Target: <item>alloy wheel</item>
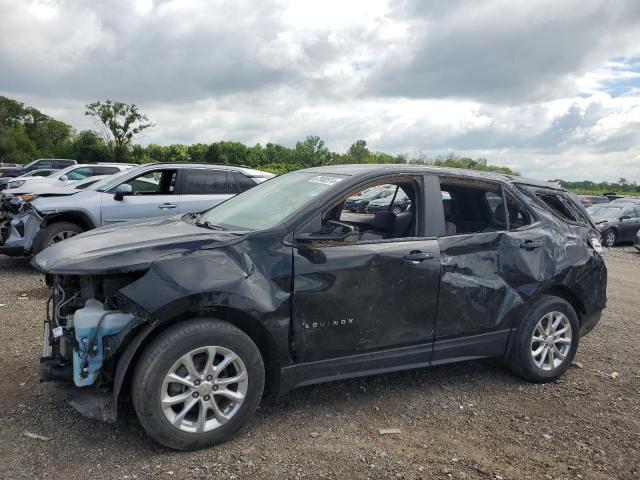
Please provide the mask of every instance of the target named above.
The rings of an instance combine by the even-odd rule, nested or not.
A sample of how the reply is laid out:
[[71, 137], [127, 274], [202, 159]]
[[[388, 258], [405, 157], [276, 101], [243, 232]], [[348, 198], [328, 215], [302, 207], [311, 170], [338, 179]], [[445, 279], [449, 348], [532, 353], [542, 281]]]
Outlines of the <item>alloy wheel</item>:
[[553, 370], [561, 365], [564, 361], [569, 352], [572, 342], [572, 328], [569, 318], [562, 312], [554, 311], [547, 314], [540, 319], [533, 331], [531, 339], [531, 355], [535, 365], [542, 370], [548, 371]]
[[248, 376], [244, 363], [237, 354], [227, 348], [218, 346], [207, 346], [195, 349], [185, 354], [176, 361], [165, 375], [161, 390], [160, 404], [165, 417], [170, 424], [182, 431], [193, 433], [211, 431], [226, 423], [238, 412], [247, 394]]
[[615, 245], [616, 239], [616, 233], [612, 230], [610, 230], [606, 232], [605, 237], [605, 242], [607, 247], [612, 247]]
[[72, 231], [62, 231], [53, 236], [50, 241], [48, 245], [49, 246], [51, 246], [55, 244], [77, 235], [79, 233]]

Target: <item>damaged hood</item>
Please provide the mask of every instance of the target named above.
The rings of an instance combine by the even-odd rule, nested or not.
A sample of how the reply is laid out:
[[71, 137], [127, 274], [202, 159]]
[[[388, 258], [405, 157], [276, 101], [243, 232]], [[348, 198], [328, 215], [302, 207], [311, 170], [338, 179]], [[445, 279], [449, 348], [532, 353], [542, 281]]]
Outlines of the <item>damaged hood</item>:
[[79, 193], [81, 190], [70, 187], [60, 186], [54, 186], [50, 184], [39, 183], [35, 184], [26, 184], [20, 187], [11, 189], [7, 189], [2, 193], [19, 196], [25, 194], [32, 194], [42, 196], [60, 196], [71, 195]]
[[96, 229], [71, 238], [46, 249], [35, 257], [32, 262], [33, 266], [46, 273], [59, 274], [80, 274], [84, 275], [120, 273], [147, 269], [152, 262], [164, 256], [214, 248], [240, 241], [246, 236], [247, 232], [213, 231], [181, 219], [189, 216], [175, 216], [158, 220], [149, 220]]

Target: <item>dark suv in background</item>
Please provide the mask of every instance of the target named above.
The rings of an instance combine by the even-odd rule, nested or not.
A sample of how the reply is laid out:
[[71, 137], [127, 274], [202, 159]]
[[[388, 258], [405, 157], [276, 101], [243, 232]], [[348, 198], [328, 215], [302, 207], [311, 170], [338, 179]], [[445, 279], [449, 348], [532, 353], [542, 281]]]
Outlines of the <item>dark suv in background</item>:
[[[61, 379], [76, 384], [75, 407], [100, 418], [114, 419], [120, 401], [129, 397], [147, 434], [166, 446], [183, 450], [200, 448], [224, 441], [246, 423], [256, 409], [264, 392], [275, 394], [319, 382], [488, 357], [501, 357], [512, 371], [532, 382], [549, 382], [560, 377], [571, 364], [581, 338], [597, 325], [606, 302], [606, 267], [600, 254], [599, 235], [583, 207], [562, 189], [546, 183], [498, 174], [405, 165], [345, 165], [304, 170], [276, 177], [199, 214], [183, 214], [160, 220], [93, 230], [45, 249], [32, 263], [44, 273], [50, 290], [44, 333], [43, 380]], [[390, 201], [388, 209], [356, 215], [344, 209], [346, 200], [382, 184], [410, 198], [411, 208], [396, 214]]]
[[0, 167], [0, 177], [16, 177], [35, 170], [42, 169], [50, 169], [57, 170], [65, 168], [69, 166], [77, 164], [77, 160], [67, 159], [37, 159], [24, 166]]
[[608, 247], [612, 247], [619, 242], [627, 242], [634, 241], [636, 234], [640, 229], [640, 202], [632, 201], [616, 201], [609, 203], [596, 205], [586, 208], [596, 226], [601, 233], [604, 245]]

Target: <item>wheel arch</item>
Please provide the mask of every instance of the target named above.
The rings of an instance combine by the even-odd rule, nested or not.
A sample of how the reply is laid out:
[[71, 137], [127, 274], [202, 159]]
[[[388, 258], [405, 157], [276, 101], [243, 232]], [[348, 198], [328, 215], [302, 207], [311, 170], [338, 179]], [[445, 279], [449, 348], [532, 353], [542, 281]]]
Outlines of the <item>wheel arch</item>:
[[96, 228], [96, 226], [92, 219], [85, 212], [79, 211], [66, 211], [62, 212], [46, 215], [41, 225], [41, 230], [54, 223], [66, 221], [77, 224], [86, 230], [90, 230]]
[[562, 285], [558, 285], [546, 289], [540, 292], [540, 294], [535, 298], [538, 298], [542, 295], [552, 295], [563, 299], [569, 303], [572, 306], [578, 317], [580, 324], [582, 323], [582, 319], [586, 313], [586, 308], [584, 302], [580, 298], [580, 297], [567, 287]]
[[280, 364], [277, 345], [265, 327], [251, 315], [241, 310], [231, 307], [219, 305], [200, 312], [187, 311], [177, 317], [158, 323], [149, 324], [137, 333], [127, 345], [117, 361], [114, 378], [113, 393], [113, 412], [115, 417], [117, 413], [118, 402], [130, 391], [131, 379], [137, 363], [144, 350], [146, 345], [168, 328], [178, 323], [191, 319], [213, 318], [225, 321], [237, 327], [250, 337], [258, 348], [262, 356], [265, 368], [265, 394], [277, 395], [280, 391]]

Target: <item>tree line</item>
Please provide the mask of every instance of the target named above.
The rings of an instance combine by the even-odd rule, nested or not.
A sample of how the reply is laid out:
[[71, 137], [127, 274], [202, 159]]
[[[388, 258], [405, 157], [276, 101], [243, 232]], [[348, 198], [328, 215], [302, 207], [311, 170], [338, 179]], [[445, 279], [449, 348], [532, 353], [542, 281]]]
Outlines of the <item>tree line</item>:
[[640, 185], [638, 185], [636, 181], [630, 181], [625, 178], [621, 178], [616, 182], [610, 182], [576, 181], [550, 180], [553, 182], [557, 182], [563, 187], [579, 194], [596, 195], [601, 195], [606, 193], [623, 194], [640, 195]]
[[85, 115], [92, 117], [95, 123], [95, 130], [76, 131], [70, 126], [20, 102], [0, 96], [0, 162], [23, 164], [37, 158], [64, 158], [77, 159], [80, 163], [103, 162], [147, 163], [152, 162], [198, 162], [243, 165], [279, 174], [299, 169], [326, 165], [351, 164], [409, 163], [502, 172], [508, 174], [519, 174], [506, 167], [490, 165], [485, 158], [474, 159], [453, 154], [432, 157], [421, 153], [393, 155], [370, 150], [365, 140], [356, 140], [345, 153], [331, 152], [319, 136], [309, 136], [295, 144], [292, 148], [273, 143], [250, 145], [232, 141], [219, 141], [211, 143], [161, 145], [151, 144], [144, 146], [133, 143], [136, 137], [154, 125], [135, 105], [114, 101], [94, 102], [86, 105]]

